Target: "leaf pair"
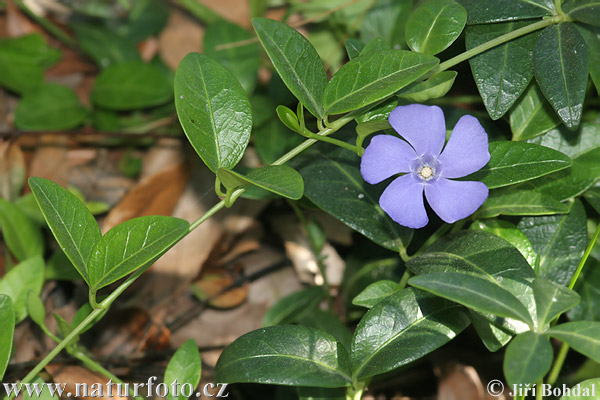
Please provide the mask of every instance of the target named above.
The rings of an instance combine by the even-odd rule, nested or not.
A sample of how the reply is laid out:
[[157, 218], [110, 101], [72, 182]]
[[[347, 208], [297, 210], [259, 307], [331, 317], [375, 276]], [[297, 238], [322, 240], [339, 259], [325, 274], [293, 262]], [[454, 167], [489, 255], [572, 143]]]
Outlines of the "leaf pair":
[[54, 236], [64, 252], [93, 292], [114, 282], [137, 269], [153, 262], [185, 235], [189, 228], [189, 223], [181, 219], [163, 216], [148, 216], [133, 219], [118, 225], [102, 236], [94, 218], [85, 205], [70, 192], [53, 182], [42, 178], [30, 178], [30, 187]]

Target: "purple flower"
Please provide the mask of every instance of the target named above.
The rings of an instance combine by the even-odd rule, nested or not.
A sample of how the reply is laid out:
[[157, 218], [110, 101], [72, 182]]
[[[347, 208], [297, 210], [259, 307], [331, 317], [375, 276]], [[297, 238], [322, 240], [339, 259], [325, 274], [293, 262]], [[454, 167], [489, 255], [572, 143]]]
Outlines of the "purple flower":
[[414, 104], [406, 106], [399, 106], [390, 114], [389, 121], [394, 130], [403, 137], [406, 141], [391, 135], [380, 135], [373, 137], [361, 159], [361, 174], [367, 183], [376, 184], [397, 174], [403, 174], [392, 181], [379, 198], [380, 207], [397, 223], [412, 228], [422, 228], [429, 222], [424, 203], [423, 192], [431, 207], [441, 219], [448, 223], [452, 223], [473, 214], [483, 203], [488, 195], [488, 188], [484, 183], [472, 181], [457, 181], [449, 179], [464, 177], [480, 169], [487, 164], [490, 158], [487, 134], [477, 119], [468, 115], [461, 117], [455, 126], [448, 142], [444, 148], [446, 129], [443, 112], [439, 107]]

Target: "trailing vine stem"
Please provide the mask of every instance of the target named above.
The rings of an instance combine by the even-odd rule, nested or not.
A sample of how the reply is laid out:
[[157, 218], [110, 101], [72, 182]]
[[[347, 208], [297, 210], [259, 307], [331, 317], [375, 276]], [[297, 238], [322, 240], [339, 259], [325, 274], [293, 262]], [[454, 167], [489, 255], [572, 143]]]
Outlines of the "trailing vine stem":
[[[77, 336], [82, 332], [132, 284], [148, 267], [144, 267], [137, 270], [131, 275], [113, 292], [109, 295], [79, 324], [54, 348], [22, 379], [21, 383], [30, 383], [39, 373], [48, 364]], [[524, 35], [557, 23], [564, 22], [567, 18], [562, 14], [545, 19], [508, 33], [458, 55], [440, 64], [422, 78], [423, 80], [452, 67], [492, 48]], [[331, 135], [353, 120], [359, 115], [367, 111], [381, 102], [378, 102], [368, 107], [351, 112], [330, 123], [316, 134], [322, 137]], [[270, 165], [282, 165], [313, 145], [319, 140], [312, 138], [306, 140]], [[188, 232], [192, 231], [220, 210], [225, 207], [225, 200], [221, 200], [191, 224]], [[230, 197], [233, 201], [247, 190], [243, 187], [235, 190]], [[356, 393], [354, 399], [359, 399], [362, 394], [362, 390]], [[15, 397], [13, 392], [7, 399], [11, 400]], [[389, 99], [392, 95], [382, 101]]]

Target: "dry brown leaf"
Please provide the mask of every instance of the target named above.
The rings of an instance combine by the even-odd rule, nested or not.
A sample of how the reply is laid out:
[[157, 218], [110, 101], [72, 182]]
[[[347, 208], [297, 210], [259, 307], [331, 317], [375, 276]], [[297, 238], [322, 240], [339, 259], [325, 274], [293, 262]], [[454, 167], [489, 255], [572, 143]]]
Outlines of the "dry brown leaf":
[[113, 227], [125, 221], [136, 217], [152, 215], [171, 215], [187, 183], [189, 175], [189, 167], [184, 163], [180, 163], [163, 171], [147, 177], [143, 179], [128, 192], [125, 196], [109, 213], [102, 225], [102, 231], [105, 233]]
[[138, 44], [138, 48], [140, 52], [141, 57], [145, 62], [149, 62], [157, 55], [160, 50], [160, 44], [157, 38], [151, 37]]
[[24, 15], [14, 3], [14, 2], [10, 0], [6, 2], [6, 29], [9, 37], [16, 37], [32, 33], [43, 33], [43, 29]]
[[25, 161], [23, 153], [19, 145], [17, 144], [6, 141], [0, 141], [0, 197], [11, 201], [17, 198], [23, 187], [25, 179]]
[[198, 0], [226, 19], [237, 24], [247, 28], [251, 27], [250, 20], [250, 15], [249, 0]]
[[459, 364], [453, 364], [444, 368], [440, 378], [437, 399], [440, 400], [484, 400], [485, 398], [483, 385], [479, 376], [473, 367]]
[[69, 179], [69, 172], [67, 152], [67, 138], [62, 135], [48, 135], [41, 136], [39, 144], [33, 156], [28, 175], [31, 176], [49, 179], [62, 186], [67, 186]]
[[[46, 366], [46, 371], [51, 375], [54, 383], [66, 383], [66, 393], [70, 392], [74, 397], [77, 385], [86, 384], [89, 391], [89, 397], [79, 397], [85, 399], [103, 399], [107, 400], [111, 399], [124, 400], [128, 399], [127, 395], [122, 396], [117, 390], [117, 386], [112, 386], [111, 390], [113, 396], [109, 396], [109, 387], [105, 384], [109, 381], [105, 376], [76, 365], [71, 365], [51, 364]], [[103, 386], [102, 391], [103, 396], [99, 396], [100, 391], [94, 392], [92, 388], [97, 388], [99, 384]], [[121, 391], [126, 389], [122, 386]], [[99, 395], [92, 395], [94, 393]]]
[[201, 280], [193, 283], [192, 290], [200, 300], [208, 300], [210, 305], [216, 308], [230, 308], [237, 307], [245, 301], [248, 293], [248, 289], [247, 285], [232, 288], [224, 292], [228, 288], [234, 283], [234, 279], [231, 273], [225, 270], [217, 271], [213, 271], [203, 274]]
[[175, 70], [184, 56], [191, 52], [201, 52], [202, 48], [204, 29], [196, 20], [182, 12], [175, 10], [170, 15], [167, 25], [160, 33], [159, 38], [160, 55], [168, 66]]

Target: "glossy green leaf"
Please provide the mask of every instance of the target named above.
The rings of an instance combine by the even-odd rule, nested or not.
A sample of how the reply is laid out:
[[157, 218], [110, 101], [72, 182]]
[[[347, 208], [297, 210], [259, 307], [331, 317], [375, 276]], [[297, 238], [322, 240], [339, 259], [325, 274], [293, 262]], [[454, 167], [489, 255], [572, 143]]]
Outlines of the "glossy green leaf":
[[[477, 87], [490, 117], [494, 120], [501, 118], [514, 104], [528, 86], [533, 76], [533, 54], [539, 32], [529, 34], [495, 47], [469, 59], [470, 64]], [[509, 22], [505, 23], [476, 25], [466, 28], [465, 42], [468, 50], [529, 24], [529, 22]]]
[[379, 53], [389, 51], [392, 49], [388, 43], [384, 39], [377, 37], [367, 43], [361, 51], [359, 55], [364, 56], [374, 53]]
[[276, 107], [276, 112], [279, 119], [287, 128], [295, 132], [303, 133], [299, 123], [298, 117], [292, 110], [285, 106], [281, 105]]
[[[421, 255], [412, 259], [407, 263], [407, 267], [417, 275], [435, 272], [449, 272], [468, 273], [487, 280], [500, 286], [516, 297], [528, 308], [531, 315], [535, 313], [535, 303], [531, 283], [535, 276], [534, 271], [520, 252], [510, 243], [491, 233], [471, 230], [451, 235], [444, 236], [431, 246]], [[489, 320], [496, 323], [500, 327], [516, 334], [530, 329], [524, 323], [510, 319], [500, 321], [491, 314], [482, 314]]]
[[0, 380], [3, 377], [11, 355], [12, 346], [15, 323], [15, 314], [12, 302], [10, 297], [5, 295], [0, 294], [0, 325], [4, 328], [0, 330]]
[[432, 54], [437, 54], [449, 47], [460, 35], [467, 21], [467, 11], [458, 3], [451, 0], [428, 0], [415, 9], [407, 20], [405, 34], [406, 40], [411, 49], [417, 52]]
[[490, 313], [500, 317], [516, 319], [532, 325], [531, 317], [526, 307], [514, 296], [508, 291], [500, 287], [498, 283], [466, 273], [454, 272], [434, 272], [410, 278], [409, 284], [413, 286], [430, 292], [438, 296], [455, 302], [477, 311], [485, 313]]
[[303, 196], [304, 188], [304, 183], [301, 175], [291, 167], [283, 165], [273, 165], [259, 168], [253, 169], [246, 175], [222, 168], [218, 170], [218, 176], [224, 186], [230, 190], [249, 185], [254, 185], [271, 192], [290, 199], [297, 200]]
[[553, 359], [553, 349], [548, 338], [540, 334], [530, 331], [516, 336], [507, 347], [504, 360], [504, 374], [509, 385], [527, 385], [536, 383], [546, 375], [550, 369]]
[[600, 39], [597, 28], [595, 28], [582, 24], [576, 24], [577, 29], [586, 42], [588, 57], [588, 64], [590, 76], [596, 88], [596, 92], [600, 94]]
[[13, 255], [21, 262], [31, 257], [38, 255], [42, 255], [44, 251], [44, 238], [39, 226], [15, 205], [1, 198], [0, 199], [0, 226], [5, 244]]
[[387, 372], [418, 359], [447, 343], [469, 325], [468, 316], [460, 306], [415, 289], [408, 288], [392, 295], [375, 305], [361, 320], [353, 336], [351, 356], [353, 372], [358, 379], [362, 379]]
[[552, 196], [532, 190], [523, 190], [522, 188], [508, 187], [506, 188], [501, 188], [491, 191], [485, 203], [477, 212], [478, 218], [488, 218], [500, 215], [544, 215], [563, 214], [569, 211], [569, 206], [553, 198]]
[[513, 140], [526, 140], [546, 133], [560, 124], [560, 120], [550, 105], [543, 96], [537, 85], [531, 84], [525, 93], [515, 104], [510, 113], [510, 124], [513, 135]]
[[365, 46], [364, 42], [360, 40], [352, 38], [346, 39], [345, 46], [345, 47], [348, 57], [350, 60], [356, 57], [358, 57]]
[[328, 83], [324, 95], [324, 103], [327, 114], [338, 114], [355, 110], [369, 105], [390, 96], [417, 79], [432, 69], [438, 64], [439, 60], [433, 56], [401, 50], [391, 50], [383, 52], [371, 52], [353, 59], [343, 66]]
[[536, 302], [537, 318], [537, 323], [539, 328], [544, 328], [559, 315], [569, 310], [579, 303], [580, 299], [579, 295], [574, 291], [564, 286], [559, 285], [553, 282], [543, 278], [536, 278], [533, 282], [533, 289]]
[[575, 288], [582, 300], [573, 308], [568, 312], [568, 316], [571, 321], [578, 321], [582, 320], [595, 321], [600, 321], [600, 262], [591, 256], [587, 261], [585, 268], [579, 278]]
[[504, 0], [500, 1], [478, 0], [458, 0], [466, 9], [468, 13], [468, 25], [474, 24], [491, 23], [523, 19], [529, 19], [541, 17], [553, 14], [554, 10], [553, 0]]
[[388, 122], [389, 116], [394, 109], [398, 106], [400, 102], [398, 98], [394, 96], [388, 100], [372, 108], [368, 111], [358, 116], [356, 120], [359, 124], [362, 123], [374, 121], [383, 121]]
[[180, 122], [189, 141], [207, 166], [216, 173], [219, 168], [232, 169], [242, 157], [249, 141], [252, 124], [252, 110], [246, 94], [241, 86], [230, 72], [209, 57], [196, 53], [190, 53], [180, 63], [175, 78], [175, 102]]
[[512, 338], [513, 334], [495, 324], [483, 315], [480, 314], [470, 309], [469, 311], [472, 324], [483, 343], [490, 352], [495, 352], [505, 346]]
[[600, 188], [598, 189], [591, 189], [586, 192], [584, 196], [584, 197], [589, 204], [600, 214]]
[[529, 238], [538, 256], [539, 269], [537, 268], [539, 276], [550, 280], [560, 285], [568, 285], [586, 248], [588, 241], [587, 237], [586, 216], [583, 205], [579, 200], [575, 200], [568, 214], [552, 216], [532, 217], [523, 218], [517, 225]]
[[72, 129], [78, 126], [84, 121], [88, 114], [74, 91], [67, 87], [62, 85], [48, 83], [40, 86], [36, 89], [25, 94], [19, 103], [15, 111], [15, 125], [20, 129], [26, 131], [56, 131]]
[[[169, 13], [170, 9], [168, 4], [161, 0], [137, 0], [131, 3], [131, 8], [126, 19], [119, 20], [120, 24], [118, 24], [117, 33], [125, 37], [134, 42], [138, 43], [143, 41], [153, 35], [158, 37], [159, 32], [165, 27], [169, 19]], [[114, 18], [114, 11], [112, 11], [110, 18]], [[202, 21], [207, 23], [209, 21]]]
[[13, 38], [0, 38], [0, 85], [21, 94], [31, 91], [35, 89], [42, 84], [44, 69], [56, 62], [60, 57], [60, 52], [48, 46], [42, 35], [37, 33]]
[[252, 133], [254, 146], [260, 158], [265, 165], [271, 164], [288, 151], [303, 140], [302, 136], [293, 133], [277, 119], [273, 118], [266, 123], [259, 127], [254, 129]]
[[559, 400], [588, 400], [593, 397], [594, 394], [600, 393], [600, 378], [594, 378], [579, 383], [571, 388], [569, 395], [562, 396]]
[[307, 39], [294, 29], [280, 22], [265, 18], [255, 18], [252, 22], [258, 37], [279, 75], [288, 88], [313, 115], [321, 118], [325, 116], [322, 100], [324, 91], [327, 84], [327, 75], [319, 56], [314, 48]]
[[508, 242], [518, 249], [519, 251], [531, 266], [535, 265], [537, 255], [536, 254], [531, 243], [525, 234], [513, 224], [507, 221], [493, 219], [489, 219], [484, 221], [477, 220], [471, 225], [469, 229], [474, 230], [481, 230], [492, 233]]
[[393, 48], [406, 48], [404, 30], [414, 0], [376, 0], [366, 13], [360, 24], [360, 37], [364, 42], [368, 42], [377, 37], [382, 38]]
[[0, 282], [0, 293], [11, 297], [17, 322], [21, 321], [27, 317], [27, 301], [29, 292], [33, 292], [36, 296], [40, 294], [44, 280], [44, 262], [41, 256], [35, 256], [20, 263], [7, 272]]
[[418, 102], [424, 102], [431, 99], [442, 97], [449, 92], [453, 85], [457, 74], [455, 71], [443, 71], [424, 81], [414, 83], [401, 90], [398, 94], [398, 96], [409, 101]]
[[322, 287], [314, 286], [290, 294], [278, 300], [267, 312], [263, 317], [262, 326], [264, 327], [285, 324], [293, 322], [301, 318], [303, 314], [310, 313], [315, 309], [322, 299], [324, 294]]
[[350, 349], [352, 335], [347, 326], [340, 322], [339, 317], [329, 312], [318, 309], [310, 308], [308, 313], [304, 313], [300, 318], [295, 318], [295, 320], [298, 324], [314, 328], [327, 333], [337, 339], [346, 349]]
[[132, 110], [161, 105], [173, 99], [173, 90], [171, 84], [161, 70], [154, 66], [140, 61], [129, 61], [107, 67], [98, 75], [94, 83], [91, 94], [91, 100], [95, 105], [112, 110]]
[[596, 0], [566, 0], [562, 6], [563, 11], [567, 13], [569, 16], [578, 21], [595, 26], [600, 26], [600, 1]]
[[309, 327], [284, 325], [263, 328], [246, 334], [237, 339], [224, 350], [217, 363], [215, 378], [216, 382], [239, 383], [246, 382], [301, 386], [326, 387], [344, 387], [352, 382], [349, 361], [346, 351], [332, 336]]
[[534, 72], [536, 79], [543, 94], [566, 126], [572, 130], [576, 129], [580, 123], [588, 76], [588, 60], [586, 44], [574, 24], [568, 22], [547, 27], [541, 32], [534, 54]]
[[294, 164], [305, 180], [305, 196], [322, 209], [335, 217], [345, 224], [387, 249], [398, 251], [408, 245], [412, 236], [412, 230], [403, 227], [391, 220], [379, 206], [378, 200], [384, 188], [380, 186], [373, 186], [366, 183], [361, 176], [359, 167], [360, 159], [351, 151], [326, 144], [315, 145], [312, 152], [297, 157]]
[[141, 61], [140, 55], [135, 45], [135, 43], [111, 30], [98, 25], [81, 22], [77, 22], [71, 25], [76, 37], [79, 47], [88, 55], [93, 59], [96, 64], [103, 68], [113, 65], [129, 61]]
[[371, 284], [367, 287], [355, 297], [352, 300], [352, 304], [368, 308], [372, 308], [378, 303], [389, 296], [403, 289], [398, 283], [388, 280], [382, 280]]
[[586, 321], [578, 321], [574, 322], [570, 322], [558, 325], [546, 331], [547, 335], [560, 340], [566, 343], [572, 348], [595, 361], [600, 363], [600, 322]]
[[47, 223], [61, 248], [85, 281], [89, 283], [88, 264], [95, 246], [100, 240], [102, 236], [95, 219], [84, 204], [75, 196], [59, 185], [47, 179], [32, 177], [29, 181], [30, 188], [45, 218]]
[[[195, 389], [198, 385], [200, 381], [202, 368], [201, 357], [194, 339], [189, 339], [181, 345], [171, 358], [167, 366], [164, 376], [164, 382], [170, 387], [176, 381], [180, 386], [189, 385]], [[176, 400], [184, 400], [188, 398], [180, 390], [177, 396], [173, 393], [167, 394], [167, 399]]]
[[222, 20], [208, 26], [205, 30], [203, 48], [204, 54], [212, 58], [231, 71], [247, 93], [252, 93], [256, 85], [258, 73], [258, 69], [260, 65], [260, 50], [259, 46], [256, 42], [252, 42], [239, 46], [223, 46], [237, 42], [246, 41], [253, 38], [251, 33], [237, 25], [227, 21]]
[[466, 177], [465, 180], [471, 180], [482, 181], [491, 189], [510, 185], [534, 179], [569, 167], [570, 163], [570, 159], [562, 153], [547, 147], [521, 142], [500, 141], [490, 143], [489, 148], [491, 158], [487, 165], [477, 172]]
[[95, 247], [90, 258], [88, 268], [90, 290], [95, 291], [116, 281], [137, 269], [152, 263], [169, 249], [188, 232], [189, 223], [182, 219], [164, 216], [145, 216], [128, 220], [116, 226], [105, 234]]

